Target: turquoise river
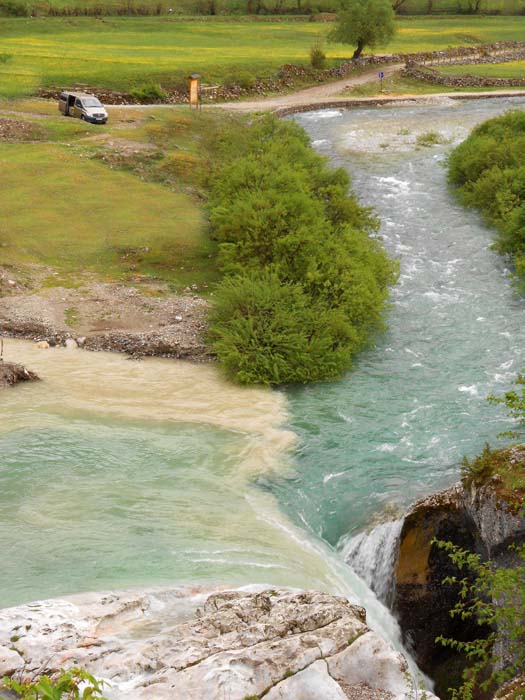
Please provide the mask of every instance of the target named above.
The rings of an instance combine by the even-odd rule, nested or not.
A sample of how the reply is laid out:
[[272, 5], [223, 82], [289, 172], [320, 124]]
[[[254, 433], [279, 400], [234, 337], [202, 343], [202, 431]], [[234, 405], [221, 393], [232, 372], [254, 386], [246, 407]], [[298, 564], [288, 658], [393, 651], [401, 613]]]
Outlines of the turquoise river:
[[[296, 120], [307, 129], [317, 150], [350, 171], [358, 198], [374, 207], [382, 222], [381, 235], [390, 254], [400, 260], [400, 279], [393, 291], [388, 331], [360, 356], [353, 371], [340, 381], [278, 391], [238, 388], [225, 384], [215, 368], [165, 360], [130, 361], [121, 356], [62, 349], [38, 350], [31, 342], [6, 340], [4, 356], [35, 369], [45, 381], [0, 394], [0, 548], [3, 553], [0, 606], [87, 590], [187, 583], [270, 584], [320, 588], [349, 596], [367, 606], [372, 624], [395, 638], [395, 623], [364, 584], [343, 561], [340, 552], [346, 539], [382, 519], [394, 517], [414, 499], [456, 481], [462, 455], [474, 456], [487, 440], [498, 444], [497, 434], [509, 425], [502, 408], [486, 403], [487, 394], [505, 391], [525, 361], [525, 303], [514, 293], [504, 261], [490, 249], [492, 234], [473, 211], [463, 209], [447, 190], [444, 160], [452, 144], [462, 140], [476, 123], [514, 107], [525, 108], [524, 98], [433, 102], [355, 110], [327, 110], [299, 115]], [[418, 134], [438, 131], [446, 142], [429, 148], [416, 147]]]

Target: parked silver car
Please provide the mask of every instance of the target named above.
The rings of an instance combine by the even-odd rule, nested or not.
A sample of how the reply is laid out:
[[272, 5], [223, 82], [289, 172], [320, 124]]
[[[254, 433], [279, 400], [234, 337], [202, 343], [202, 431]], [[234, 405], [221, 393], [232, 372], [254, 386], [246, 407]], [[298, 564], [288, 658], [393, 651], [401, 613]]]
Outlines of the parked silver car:
[[89, 94], [69, 92], [64, 91], [60, 93], [59, 100], [59, 111], [66, 116], [76, 117], [88, 122], [102, 124], [106, 123], [109, 115], [104, 107], [97, 98]]

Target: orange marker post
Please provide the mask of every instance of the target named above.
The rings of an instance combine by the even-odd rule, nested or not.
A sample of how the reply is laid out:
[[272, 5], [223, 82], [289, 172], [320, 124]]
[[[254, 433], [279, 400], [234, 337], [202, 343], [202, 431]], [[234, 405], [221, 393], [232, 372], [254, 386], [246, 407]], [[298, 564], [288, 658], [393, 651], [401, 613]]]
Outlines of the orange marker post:
[[189, 76], [190, 85], [189, 86], [189, 100], [190, 108], [200, 109], [199, 92], [199, 88], [200, 74], [193, 74]]

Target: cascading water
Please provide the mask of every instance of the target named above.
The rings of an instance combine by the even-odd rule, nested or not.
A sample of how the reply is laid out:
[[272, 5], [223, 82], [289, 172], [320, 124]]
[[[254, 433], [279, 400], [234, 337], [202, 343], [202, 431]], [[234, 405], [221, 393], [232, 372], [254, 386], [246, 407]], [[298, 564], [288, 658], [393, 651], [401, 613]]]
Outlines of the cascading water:
[[[401, 260], [401, 279], [393, 291], [389, 331], [358, 359], [353, 372], [340, 381], [276, 392], [239, 389], [222, 382], [213, 368], [159, 360], [129, 362], [122, 357], [57, 349], [41, 351], [22, 341], [6, 341], [5, 359], [22, 361], [42, 376], [43, 382], [3, 392], [0, 397], [0, 547], [3, 553], [0, 600], [1, 606], [83, 590], [199, 582], [241, 584], [252, 583], [317, 588], [350, 597], [366, 607], [372, 625], [395, 642], [398, 625], [362, 579], [366, 579], [386, 601], [393, 531], [387, 529], [351, 543], [349, 538], [362, 532], [386, 512], [398, 512], [419, 496], [455, 481], [462, 454], [471, 456], [508, 426], [502, 410], [485, 402], [486, 394], [507, 390], [516, 371], [525, 364], [525, 314], [522, 300], [513, 295], [503, 261], [489, 249], [492, 234], [471, 211], [463, 210], [447, 191], [443, 163], [449, 144], [418, 150], [416, 136], [431, 129], [454, 141], [465, 136], [473, 125], [525, 100], [491, 100], [407, 107], [317, 112], [296, 117], [309, 131], [318, 149], [351, 173], [359, 199], [375, 207], [383, 223], [381, 233], [388, 251]], [[352, 550], [352, 569], [343, 563], [344, 545]]]
[[395, 566], [397, 561], [399, 538], [403, 523], [403, 519], [379, 524], [369, 532], [365, 531], [349, 539], [342, 547], [341, 551], [345, 561], [366, 583], [383, 603], [389, 607], [392, 602]]

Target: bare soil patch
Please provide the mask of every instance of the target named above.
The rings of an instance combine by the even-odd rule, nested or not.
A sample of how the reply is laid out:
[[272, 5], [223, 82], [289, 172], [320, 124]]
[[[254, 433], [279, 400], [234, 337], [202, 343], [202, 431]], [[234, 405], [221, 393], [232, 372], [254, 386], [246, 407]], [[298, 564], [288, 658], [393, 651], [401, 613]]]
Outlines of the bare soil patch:
[[41, 137], [42, 133], [38, 126], [25, 121], [14, 119], [0, 117], [0, 141], [29, 141]]
[[9, 273], [9, 279], [0, 269], [0, 334], [46, 341], [51, 345], [64, 344], [67, 339], [74, 339], [78, 345], [87, 349], [124, 352], [136, 357], [145, 356], [163, 356], [205, 361], [212, 357], [203, 340], [208, 302], [190, 290], [180, 295], [169, 294], [166, 284], [148, 284], [141, 289], [121, 284], [113, 284], [87, 280], [77, 288], [54, 287], [31, 291]]

